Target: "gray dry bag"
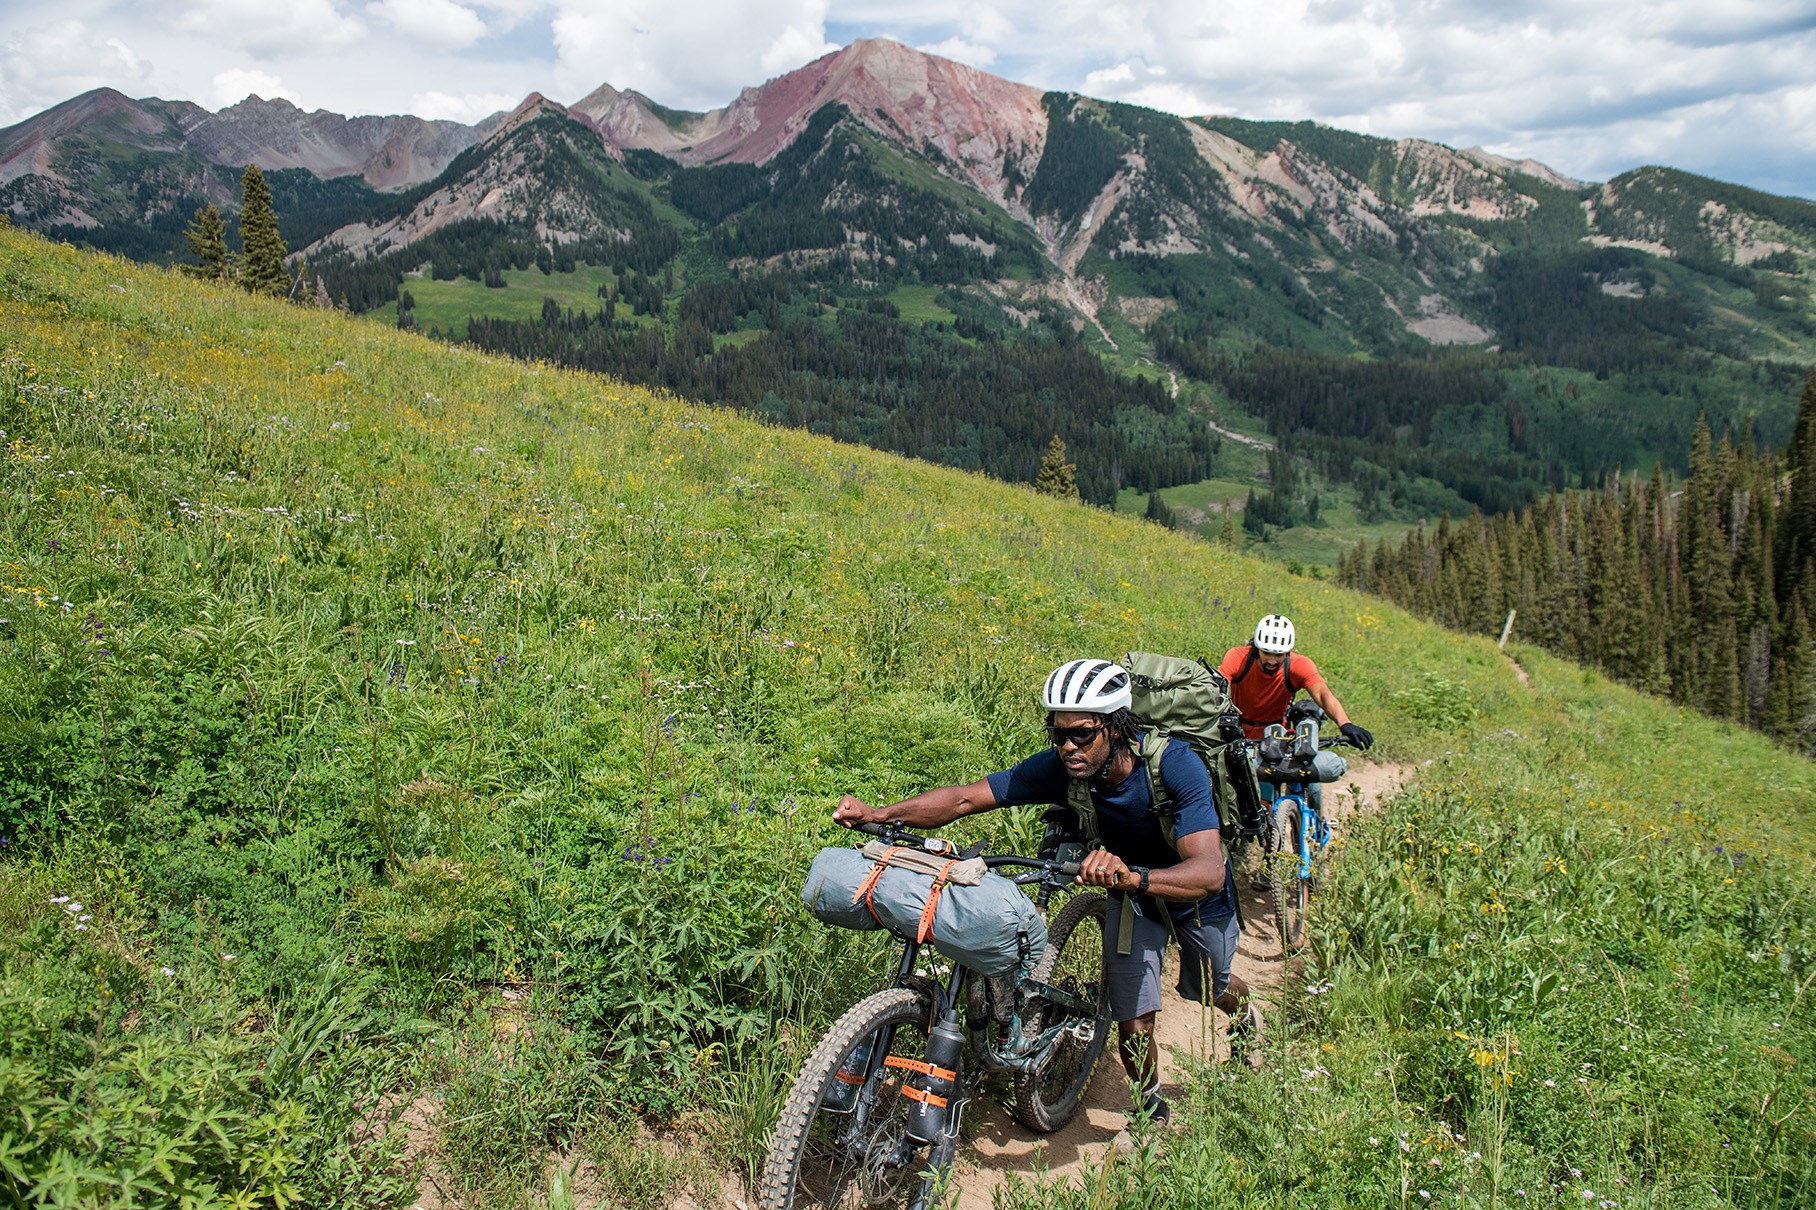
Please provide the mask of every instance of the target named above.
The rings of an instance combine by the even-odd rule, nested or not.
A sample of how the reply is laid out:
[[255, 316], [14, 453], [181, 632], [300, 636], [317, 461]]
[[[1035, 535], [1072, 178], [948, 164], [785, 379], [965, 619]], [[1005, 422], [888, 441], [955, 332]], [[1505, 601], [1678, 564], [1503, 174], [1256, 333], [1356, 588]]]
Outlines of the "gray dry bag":
[[1032, 966], [1043, 956], [1047, 941], [1046, 927], [1032, 901], [1010, 880], [986, 872], [973, 886], [944, 881], [916, 870], [876, 861], [853, 848], [825, 848], [815, 857], [802, 891], [803, 902], [815, 917], [828, 924], [857, 930], [883, 928], [906, 940], [930, 941], [937, 951], [987, 976], [1005, 975]]

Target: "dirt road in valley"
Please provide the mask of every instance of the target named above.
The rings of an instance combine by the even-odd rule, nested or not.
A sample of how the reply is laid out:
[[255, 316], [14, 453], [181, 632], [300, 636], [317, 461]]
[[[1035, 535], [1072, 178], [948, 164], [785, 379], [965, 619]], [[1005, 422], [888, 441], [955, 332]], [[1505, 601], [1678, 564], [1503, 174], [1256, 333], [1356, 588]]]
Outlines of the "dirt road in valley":
[[[1098, 1161], [1126, 1124], [1130, 1102], [1127, 1083], [1112, 1042], [1076, 1119], [1064, 1130], [1048, 1136], [1036, 1135], [1014, 1119], [1010, 1110], [981, 1097], [973, 1106], [975, 1134], [960, 1155], [955, 1174], [959, 1210], [990, 1210], [995, 1190], [1010, 1172], [1026, 1176], [1043, 1169], [1051, 1180], [1065, 1178]], [[1157, 1027], [1163, 1088], [1176, 1092], [1186, 1059], [1204, 1055], [1208, 1037], [1220, 1060], [1228, 1058], [1221, 1013], [1180, 999], [1175, 992], [1177, 950], [1169, 947], [1168, 968], [1163, 979], [1163, 1003]], [[1255, 991], [1266, 1012], [1273, 991], [1283, 981], [1285, 962], [1268, 894], [1254, 892], [1247, 873], [1240, 877], [1245, 930], [1231, 969]], [[1328, 788], [1324, 802], [1335, 824], [1399, 791], [1414, 773], [1411, 765], [1355, 764], [1342, 783]]]

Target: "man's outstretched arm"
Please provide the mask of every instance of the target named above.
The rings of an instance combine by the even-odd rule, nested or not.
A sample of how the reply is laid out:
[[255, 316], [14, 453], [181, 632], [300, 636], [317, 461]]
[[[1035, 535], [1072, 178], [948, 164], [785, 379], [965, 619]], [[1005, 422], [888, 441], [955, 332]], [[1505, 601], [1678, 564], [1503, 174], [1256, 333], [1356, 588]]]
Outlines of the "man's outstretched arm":
[[890, 822], [923, 829], [940, 827], [962, 817], [992, 809], [999, 805], [987, 779], [965, 785], [936, 788], [886, 806], [872, 807], [849, 795], [843, 797], [833, 812], [833, 819], [848, 826], [863, 822], [875, 823]]

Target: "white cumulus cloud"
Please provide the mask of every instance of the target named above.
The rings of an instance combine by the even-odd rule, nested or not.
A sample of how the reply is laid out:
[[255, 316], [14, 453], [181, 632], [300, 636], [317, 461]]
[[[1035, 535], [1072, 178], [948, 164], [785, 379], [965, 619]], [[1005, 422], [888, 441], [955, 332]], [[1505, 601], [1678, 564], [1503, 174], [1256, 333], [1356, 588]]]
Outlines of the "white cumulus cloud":
[[378, 0], [367, 5], [367, 12], [387, 22], [408, 37], [446, 48], [464, 48], [477, 42], [488, 33], [485, 21], [473, 9], [449, 0]]
[[213, 75], [212, 93], [207, 102], [211, 108], [218, 109], [235, 103], [253, 95], [269, 100], [282, 98], [300, 106], [301, 102], [298, 94], [285, 87], [277, 75], [263, 70], [242, 68], [231, 68]]
[[344, 46], [363, 40], [368, 35], [364, 23], [344, 12], [337, 0], [282, 0], [281, 4], [264, 0], [191, 0], [174, 24], [179, 31], [212, 41], [236, 46], [264, 56], [306, 55], [326, 48]]
[[949, 59], [982, 69], [988, 69], [997, 60], [997, 53], [992, 47], [971, 42], [962, 36], [955, 36], [938, 43], [920, 45], [916, 48], [926, 53]]
[[506, 93], [473, 93], [457, 95], [439, 91], [412, 94], [409, 112], [421, 118], [451, 120], [472, 125], [496, 112], [513, 110], [522, 98]]
[[98, 87], [113, 87], [135, 97], [147, 90], [152, 67], [121, 38], [109, 36], [76, 19], [65, 19], [0, 38], [0, 125], [8, 125], [69, 98]]
[[680, 108], [707, 108], [727, 104], [739, 91], [837, 48], [824, 37], [828, 0], [782, 0], [758, 5], [742, 0], [614, 0], [608, 4], [584, 0], [558, 0], [551, 27], [558, 53], [557, 86], [562, 95], [578, 97], [604, 83], [637, 90], [664, 104]]

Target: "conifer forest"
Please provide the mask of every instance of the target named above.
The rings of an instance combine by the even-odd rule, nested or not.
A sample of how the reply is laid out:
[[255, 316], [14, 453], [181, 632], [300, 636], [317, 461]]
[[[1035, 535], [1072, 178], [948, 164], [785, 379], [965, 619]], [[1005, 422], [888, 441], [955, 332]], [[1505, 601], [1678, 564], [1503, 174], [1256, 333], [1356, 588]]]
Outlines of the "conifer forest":
[[1499, 633], [1512, 610], [1520, 637], [1681, 704], [1758, 729], [1807, 753], [1816, 750], [1816, 654], [1810, 622], [1816, 611], [1816, 451], [1816, 376], [1814, 372], [1804, 386], [1792, 441], [1782, 455], [1761, 448], [1750, 433], [1713, 435], [1705, 421], [1696, 425], [1682, 482], [1656, 466], [1649, 478], [1613, 473], [1598, 492], [1553, 493], [1516, 512], [1442, 519], [1433, 533], [1420, 528], [1400, 540], [1356, 547], [1339, 567], [1342, 583], [1394, 600], [1424, 616], [1464, 631]]

